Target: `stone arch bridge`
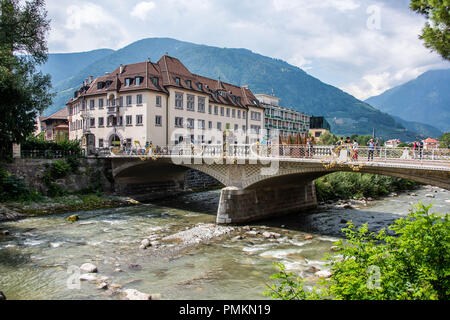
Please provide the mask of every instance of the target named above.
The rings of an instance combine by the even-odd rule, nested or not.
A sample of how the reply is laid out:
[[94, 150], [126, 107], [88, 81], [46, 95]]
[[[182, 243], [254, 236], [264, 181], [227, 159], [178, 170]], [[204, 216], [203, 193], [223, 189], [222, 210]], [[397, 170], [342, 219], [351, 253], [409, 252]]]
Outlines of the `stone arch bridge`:
[[317, 200], [313, 181], [317, 178], [333, 172], [344, 171], [378, 174], [412, 180], [450, 190], [450, 162], [446, 160], [430, 160], [416, 161], [397, 159], [375, 159], [375, 161], [354, 161], [349, 159], [333, 160], [315, 157], [307, 158], [285, 157], [227, 157], [219, 158], [202, 156], [165, 155], [156, 157], [128, 156], [111, 156], [113, 176], [117, 185], [137, 185], [152, 182], [162, 184], [172, 182], [181, 184], [186, 170], [193, 169], [200, 171], [216, 179], [225, 186], [221, 192], [217, 218], [217, 223], [240, 223], [317, 207]]

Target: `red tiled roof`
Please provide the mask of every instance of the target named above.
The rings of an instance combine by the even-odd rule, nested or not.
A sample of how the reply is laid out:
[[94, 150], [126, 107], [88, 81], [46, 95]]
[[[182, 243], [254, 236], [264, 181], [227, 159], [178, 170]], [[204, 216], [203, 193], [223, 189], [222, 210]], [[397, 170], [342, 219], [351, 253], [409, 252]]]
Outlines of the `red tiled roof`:
[[58, 119], [67, 120], [68, 116], [68, 112], [67, 108], [64, 108], [56, 112], [48, 117], [39, 117], [40, 122], [41, 121], [45, 121], [50, 119], [54, 119], [56, 120]]
[[438, 143], [439, 141], [435, 139], [431, 138], [426, 138], [428, 139], [424, 140], [424, 143]]
[[[82, 96], [90, 96], [99, 94], [103, 94], [109, 91], [114, 91], [125, 92], [145, 89], [168, 93], [167, 86], [176, 87], [209, 95], [209, 99], [211, 103], [215, 103], [242, 107], [255, 106], [259, 106], [258, 101], [250, 90], [245, 87], [241, 87], [205, 77], [191, 73], [177, 58], [164, 55], [157, 63], [147, 62], [143, 62], [121, 66], [116, 69], [111, 73], [96, 78], [90, 84], [82, 86], [78, 91], [78, 96], [69, 100], [68, 104]], [[125, 86], [127, 77], [133, 79], [140, 77], [143, 79], [139, 85], [133, 84], [129, 86]], [[101, 89], [96, 88], [99, 82], [109, 82], [108, 86]], [[151, 79], [158, 78], [158, 85], [155, 85]], [[176, 81], [177, 77], [180, 80], [178, 85]], [[217, 92], [222, 91], [223, 96]]]

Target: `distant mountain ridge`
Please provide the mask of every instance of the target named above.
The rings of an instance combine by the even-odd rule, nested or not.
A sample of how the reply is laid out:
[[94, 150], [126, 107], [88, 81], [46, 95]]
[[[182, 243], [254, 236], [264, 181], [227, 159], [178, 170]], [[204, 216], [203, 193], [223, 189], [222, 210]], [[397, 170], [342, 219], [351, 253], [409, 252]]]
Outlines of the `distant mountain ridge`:
[[421, 122], [436, 127], [442, 131], [450, 132], [450, 69], [443, 70], [434, 70], [426, 72], [417, 78], [406, 83], [388, 90], [380, 95], [367, 99], [366, 102], [383, 111], [410, 121]]
[[84, 79], [91, 75], [95, 77], [114, 70], [121, 64], [127, 64], [145, 61], [150, 58], [154, 62], [166, 53], [179, 59], [193, 73], [216, 79], [220, 77], [222, 81], [242, 86], [248, 85], [253, 93], [264, 93], [269, 94], [274, 90], [276, 96], [281, 97], [281, 104], [287, 107], [291, 107], [311, 115], [322, 115], [326, 117], [332, 127], [334, 133], [343, 135], [360, 134], [371, 134], [374, 128], [379, 136], [386, 138], [399, 138], [405, 141], [410, 141], [416, 139], [418, 135], [406, 129], [389, 115], [378, 110], [335, 87], [324, 83], [308, 74], [304, 71], [281, 60], [263, 56], [246, 49], [234, 49], [220, 48], [190, 43], [167, 38], [151, 38], [137, 41], [123, 48], [104, 55], [97, 60], [72, 73], [68, 72], [66, 78], [54, 84], [54, 88], [57, 93], [53, 106], [46, 110], [46, 115], [63, 107], [68, 100], [73, 96], [73, 92], [80, 87]]

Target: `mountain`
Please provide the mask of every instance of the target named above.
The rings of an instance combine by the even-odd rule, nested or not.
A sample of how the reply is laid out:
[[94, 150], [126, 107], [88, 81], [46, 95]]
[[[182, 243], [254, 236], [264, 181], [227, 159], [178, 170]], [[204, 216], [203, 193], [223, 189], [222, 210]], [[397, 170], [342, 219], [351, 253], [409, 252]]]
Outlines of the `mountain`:
[[399, 117], [393, 116], [394, 119], [408, 130], [416, 133], [424, 137], [430, 137], [439, 138], [443, 133], [442, 131], [433, 126], [422, 123], [410, 121], [407, 121]]
[[435, 70], [426, 72], [417, 78], [404, 84], [391, 89], [378, 96], [369, 98], [366, 102], [375, 107], [383, 111], [410, 121], [420, 122], [434, 126], [443, 131], [450, 132], [450, 68], [443, 70]]
[[68, 76], [68, 74], [72, 75], [77, 73], [87, 66], [96, 61], [114, 52], [114, 50], [108, 49], [100, 49], [87, 52], [71, 53], [61, 53], [49, 54], [47, 63], [43, 65], [40, 69], [43, 73], [47, 74], [51, 74], [52, 78], [52, 84], [55, 85], [60, 81], [66, 79]]
[[281, 60], [263, 56], [246, 49], [237, 49], [221, 48], [195, 44], [167, 38], [151, 38], [138, 41], [105, 56], [86, 66], [79, 71], [67, 73], [67, 78], [57, 83], [54, 87], [57, 94], [53, 105], [45, 113], [49, 114], [63, 107], [68, 100], [73, 96], [73, 92], [80, 87], [84, 79], [91, 75], [96, 76], [103, 75], [106, 71], [110, 72], [122, 64], [128, 64], [148, 60], [156, 61], [166, 53], [179, 59], [191, 72], [208, 77], [219, 78], [223, 81], [239, 85], [248, 85], [253, 93], [264, 93], [269, 94], [274, 90], [275, 95], [281, 98], [281, 104], [304, 112], [310, 115], [324, 115], [329, 122], [334, 133], [343, 135], [360, 134], [372, 134], [374, 127], [378, 136], [386, 138], [399, 138], [405, 141], [410, 141], [416, 138], [416, 134], [407, 130], [389, 115], [380, 111], [348, 94], [309, 75], [304, 71]]

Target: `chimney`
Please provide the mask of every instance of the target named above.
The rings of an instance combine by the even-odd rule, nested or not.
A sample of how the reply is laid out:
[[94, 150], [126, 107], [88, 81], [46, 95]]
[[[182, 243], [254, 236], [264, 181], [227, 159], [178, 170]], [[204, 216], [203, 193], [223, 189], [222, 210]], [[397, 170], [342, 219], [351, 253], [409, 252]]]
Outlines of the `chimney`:
[[120, 67], [119, 71], [120, 69], [119, 73], [122, 74], [123, 73], [123, 69], [124, 69], [123, 65], [121, 63]]
[[89, 78], [89, 84], [93, 82], [93, 77], [92, 74]]
[[151, 60], [149, 56], [148, 58], [148, 62], [151, 63]]

